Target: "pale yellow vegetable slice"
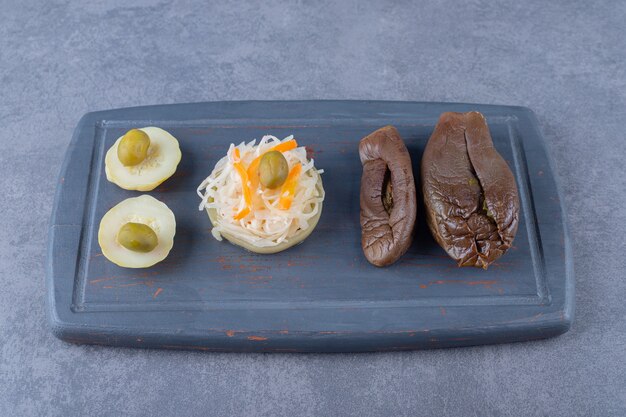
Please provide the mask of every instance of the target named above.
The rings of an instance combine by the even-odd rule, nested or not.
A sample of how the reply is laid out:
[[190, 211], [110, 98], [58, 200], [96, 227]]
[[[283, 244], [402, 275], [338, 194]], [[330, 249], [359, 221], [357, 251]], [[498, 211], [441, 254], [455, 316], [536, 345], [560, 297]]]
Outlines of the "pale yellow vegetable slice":
[[[104, 256], [112, 262], [122, 267], [133, 268], [143, 268], [151, 266], [165, 259], [172, 248], [176, 229], [175, 216], [165, 203], [147, 195], [137, 197], [124, 200], [109, 210], [103, 217], [100, 223], [98, 234], [98, 241]], [[149, 226], [157, 235], [158, 243], [156, 247], [148, 252], [139, 252], [127, 249], [118, 242], [117, 237], [119, 230], [127, 223], [140, 223]]]
[[127, 190], [148, 191], [152, 190], [162, 183], [174, 174], [182, 156], [177, 139], [168, 132], [158, 127], [145, 127], [138, 129], [148, 134], [150, 141], [147, 157], [139, 164], [132, 166], [124, 166], [118, 157], [117, 148], [123, 136], [117, 139], [113, 146], [107, 151], [105, 159], [105, 172], [108, 180]]

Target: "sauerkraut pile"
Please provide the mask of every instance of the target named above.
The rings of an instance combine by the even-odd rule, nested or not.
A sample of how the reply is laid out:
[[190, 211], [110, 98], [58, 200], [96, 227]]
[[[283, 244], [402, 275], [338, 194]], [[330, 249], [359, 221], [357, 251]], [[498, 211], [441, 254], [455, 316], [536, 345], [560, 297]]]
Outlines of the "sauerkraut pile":
[[[231, 144], [226, 155], [218, 161], [212, 172], [200, 185], [197, 190], [199, 196], [202, 200], [199, 210], [215, 210], [212, 233], [217, 240], [222, 240], [222, 234], [231, 236], [259, 248], [266, 248], [283, 244], [300, 232], [309, 228], [311, 219], [318, 217], [324, 197], [320, 176], [324, 172], [315, 168], [314, 159], [308, 160], [305, 147], [299, 146], [293, 136], [289, 136], [282, 140], [267, 134], [256, 145], [256, 139], [248, 143], [242, 142], [237, 146]], [[289, 164], [289, 174], [283, 185], [275, 189], [269, 189], [260, 184], [258, 176], [258, 165], [264, 153], [276, 150], [281, 152]]]

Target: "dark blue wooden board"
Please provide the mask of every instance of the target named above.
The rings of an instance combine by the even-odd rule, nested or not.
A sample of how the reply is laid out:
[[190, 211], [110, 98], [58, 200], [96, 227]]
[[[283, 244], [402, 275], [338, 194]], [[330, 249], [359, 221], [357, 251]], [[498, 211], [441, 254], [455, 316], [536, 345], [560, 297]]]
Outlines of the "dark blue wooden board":
[[[50, 228], [47, 273], [49, 316], [54, 334], [70, 342], [157, 348], [181, 348], [220, 351], [271, 351], [326, 352], [394, 350], [459, 346], [519, 341], [549, 337], [567, 332], [574, 314], [574, 282], [570, 244], [561, 200], [546, 147], [533, 113], [527, 108], [470, 104], [366, 101], [285, 101], [281, 102], [218, 102], [138, 107], [85, 114], [77, 126], [60, 175]], [[368, 264], [360, 248], [359, 203], [360, 164], [357, 144], [362, 137], [387, 123], [397, 126], [411, 154], [417, 183], [422, 151], [440, 114], [445, 111], [481, 111], [487, 118], [496, 147], [508, 162], [517, 178], [521, 200], [521, 221], [513, 248], [486, 271], [472, 268], [457, 268], [432, 238], [419, 211], [416, 237], [410, 251], [395, 265], [381, 269]], [[304, 243], [277, 255], [256, 255], [211, 237], [208, 216], [199, 210], [196, 188], [231, 144], [261, 138], [265, 133], [283, 137], [293, 133], [301, 145], [306, 145], [323, 173], [326, 198], [318, 227]], [[121, 189], [105, 180], [104, 153], [128, 129], [152, 125], [165, 128], [179, 140], [183, 157], [175, 175], [149, 194], [168, 204], [176, 215], [177, 229], [174, 247], [167, 260], [151, 268], [137, 270], [120, 268], [103, 258], [97, 242], [97, 231], [102, 214], [122, 200], [142, 193]]]

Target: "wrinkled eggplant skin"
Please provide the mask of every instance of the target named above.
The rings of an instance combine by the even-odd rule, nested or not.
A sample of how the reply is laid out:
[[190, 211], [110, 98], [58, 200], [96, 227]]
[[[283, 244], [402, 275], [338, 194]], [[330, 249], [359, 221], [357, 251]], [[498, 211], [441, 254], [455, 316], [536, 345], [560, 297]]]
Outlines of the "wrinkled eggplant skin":
[[412, 242], [417, 208], [416, 190], [409, 153], [397, 130], [392, 126], [386, 126], [363, 138], [359, 145], [359, 153], [363, 169], [360, 194], [360, 219], [362, 234], [361, 242], [364, 254], [370, 263], [380, 267], [390, 265], [399, 259], [407, 250]]
[[519, 196], [514, 177], [508, 165], [495, 148], [484, 116], [480, 112], [458, 113], [448, 112], [442, 114], [424, 151], [421, 167], [422, 188], [424, 199], [427, 223], [433, 236], [439, 244], [458, 265], [486, 268], [510, 248], [516, 233], [519, 221]]

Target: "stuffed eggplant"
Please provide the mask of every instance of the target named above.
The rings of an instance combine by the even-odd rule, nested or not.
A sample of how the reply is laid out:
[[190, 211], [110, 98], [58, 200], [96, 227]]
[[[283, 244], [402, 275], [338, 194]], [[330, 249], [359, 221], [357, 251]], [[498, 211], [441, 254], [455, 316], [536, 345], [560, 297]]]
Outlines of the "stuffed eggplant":
[[480, 112], [458, 113], [448, 112], [442, 114], [424, 151], [421, 168], [422, 186], [428, 226], [437, 242], [459, 266], [470, 266], [486, 268], [505, 253], [511, 246], [518, 227], [520, 206], [517, 186], [509, 166], [495, 148], [484, 116]]
[[396, 128], [392, 126], [385, 126], [362, 139], [359, 145], [360, 160], [363, 166], [360, 194], [360, 220], [362, 232], [361, 242], [364, 254], [370, 263], [377, 266], [387, 266], [398, 260], [408, 249], [412, 241], [417, 207], [415, 186], [410, 155]]

